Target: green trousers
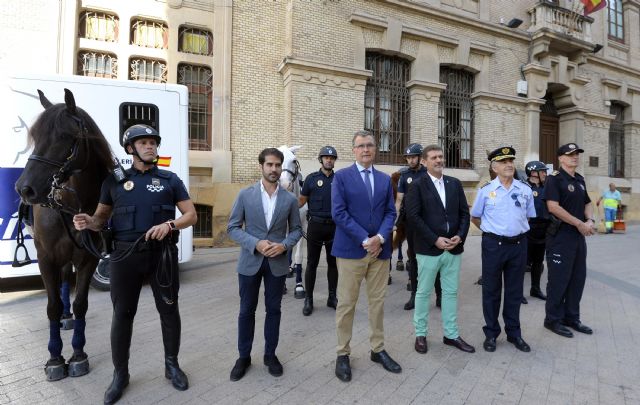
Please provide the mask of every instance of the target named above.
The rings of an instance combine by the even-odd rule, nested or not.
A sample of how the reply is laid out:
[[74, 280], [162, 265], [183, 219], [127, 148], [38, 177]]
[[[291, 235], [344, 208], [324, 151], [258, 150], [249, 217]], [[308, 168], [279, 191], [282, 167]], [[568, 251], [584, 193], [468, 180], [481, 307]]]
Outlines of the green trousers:
[[418, 265], [418, 284], [415, 299], [414, 321], [415, 336], [426, 336], [428, 331], [429, 302], [436, 276], [440, 271], [440, 276], [442, 289], [441, 308], [444, 336], [450, 339], [459, 338], [459, 332], [457, 322], [457, 300], [458, 282], [461, 259], [461, 254], [453, 255], [445, 250], [440, 256], [431, 256], [416, 254]]

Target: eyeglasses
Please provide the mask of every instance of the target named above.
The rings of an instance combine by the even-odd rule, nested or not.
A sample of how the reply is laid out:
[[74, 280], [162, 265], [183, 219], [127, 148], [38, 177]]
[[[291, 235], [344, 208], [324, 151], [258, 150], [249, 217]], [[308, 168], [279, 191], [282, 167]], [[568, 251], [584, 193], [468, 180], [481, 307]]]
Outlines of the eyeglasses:
[[511, 198], [514, 200], [516, 208], [517, 207], [521, 207], [521, 203], [519, 202], [517, 198], [519, 197], [515, 194], [511, 194]]
[[375, 148], [376, 145], [372, 143], [366, 143], [368, 144], [363, 144], [355, 145], [354, 148], [362, 150], [363, 149], [371, 149]]

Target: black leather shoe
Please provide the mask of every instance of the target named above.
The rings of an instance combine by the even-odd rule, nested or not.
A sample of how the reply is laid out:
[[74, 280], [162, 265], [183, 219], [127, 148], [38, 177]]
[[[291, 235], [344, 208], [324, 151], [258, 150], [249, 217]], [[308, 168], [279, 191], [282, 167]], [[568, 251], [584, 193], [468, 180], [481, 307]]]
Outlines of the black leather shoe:
[[521, 299], [521, 304], [526, 304], [524, 305], [528, 304], [528, 303], [527, 299], [523, 296]]
[[129, 374], [127, 369], [122, 369], [120, 370], [114, 370], [113, 379], [111, 383], [107, 389], [104, 395], [104, 405], [110, 405], [116, 403], [121, 397], [125, 388], [129, 385]]
[[170, 379], [174, 388], [180, 391], [184, 391], [188, 389], [189, 385], [188, 379], [186, 375], [180, 368], [178, 362], [177, 356], [165, 356], [165, 378]]
[[445, 345], [449, 345], [455, 347], [464, 352], [470, 353], [474, 353], [475, 352], [475, 348], [467, 343], [460, 337], [458, 337], [454, 339], [450, 339], [446, 337], [443, 337], [443, 342]]
[[541, 299], [546, 301], [547, 297], [546, 296], [539, 287], [532, 287], [530, 290], [530, 296], [533, 297]]
[[427, 353], [428, 349], [426, 337], [424, 336], [417, 336], [415, 340], [414, 349], [419, 353], [423, 354]]
[[393, 276], [389, 275], [387, 285], [391, 285], [392, 283], [392, 277]]
[[327, 307], [329, 307], [335, 309], [337, 308], [338, 300], [335, 292], [329, 292], [328, 298], [327, 301]]
[[562, 324], [563, 325], [567, 326], [575, 330], [575, 331], [590, 335], [593, 334], [593, 330], [579, 321], [563, 321]]
[[267, 366], [269, 374], [273, 376], [278, 377], [283, 375], [283, 367], [279, 361], [276, 355], [264, 355], [264, 364]]
[[352, 377], [350, 363], [348, 355], [341, 355], [337, 356], [336, 363], [335, 374], [338, 379], [344, 382], [350, 382]]
[[308, 316], [312, 314], [313, 310], [313, 298], [308, 297], [306, 298], [305, 299], [304, 304], [302, 312], [304, 316]]
[[564, 326], [559, 322], [544, 322], [544, 327], [557, 334], [564, 337], [571, 338], [573, 337], [573, 333], [566, 327]]
[[507, 336], [507, 341], [511, 343], [519, 350], [523, 352], [530, 352], [531, 350], [530, 346], [520, 337], [515, 337]]
[[415, 294], [416, 293], [412, 292], [409, 300], [404, 306], [404, 310], [413, 310], [415, 306]]
[[393, 360], [387, 353], [384, 349], [380, 352], [376, 353], [372, 351], [370, 357], [372, 361], [378, 363], [382, 364], [383, 368], [388, 371], [394, 373], [401, 373], [402, 369], [400, 365]]
[[404, 271], [405, 269], [404, 263], [402, 261], [398, 260], [396, 264], [396, 271]]
[[496, 338], [494, 337], [486, 337], [484, 342], [483, 345], [484, 350], [488, 352], [495, 352], [496, 348]]
[[237, 381], [241, 379], [245, 374], [251, 364], [251, 360], [250, 356], [245, 358], [238, 358], [230, 374], [230, 381]]

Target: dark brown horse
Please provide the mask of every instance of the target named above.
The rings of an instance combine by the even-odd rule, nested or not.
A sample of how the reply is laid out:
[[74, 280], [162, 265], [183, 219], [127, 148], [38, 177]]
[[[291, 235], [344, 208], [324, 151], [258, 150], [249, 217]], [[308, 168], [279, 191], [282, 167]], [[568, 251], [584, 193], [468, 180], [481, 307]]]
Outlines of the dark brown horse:
[[[33, 151], [15, 187], [23, 202], [34, 206], [33, 237], [37, 251], [39, 267], [48, 296], [47, 313], [50, 325], [50, 336], [48, 346], [50, 357], [45, 366], [45, 371], [48, 381], [59, 380], [69, 375], [80, 376], [89, 372], [88, 355], [84, 352], [86, 316], [88, 304], [88, 292], [90, 280], [99, 260], [82, 247], [80, 235], [74, 230], [71, 219], [73, 213], [80, 211], [92, 214], [97, 206], [102, 181], [113, 167], [114, 163], [109, 145], [94, 121], [86, 112], [77, 107], [72, 93], [65, 88], [65, 103], [53, 105], [39, 90], [41, 104], [45, 109], [29, 130], [29, 142], [33, 147]], [[63, 312], [63, 304], [60, 293], [62, 269], [70, 263], [75, 266], [77, 278], [75, 299], [73, 303], [74, 321], [74, 331], [72, 341], [73, 353], [67, 365], [62, 354], [63, 343], [60, 334], [60, 323]], [[91, 234], [95, 243], [99, 243], [99, 235]]]
[[[406, 232], [405, 225], [404, 221], [397, 221], [395, 230], [393, 234], [392, 243], [392, 249], [396, 250], [406, 238]], [[401, 174], [398, 170], [391, 175], [391, 181], [393, 189], [394, 201], [396, 200], [398, 185]]]

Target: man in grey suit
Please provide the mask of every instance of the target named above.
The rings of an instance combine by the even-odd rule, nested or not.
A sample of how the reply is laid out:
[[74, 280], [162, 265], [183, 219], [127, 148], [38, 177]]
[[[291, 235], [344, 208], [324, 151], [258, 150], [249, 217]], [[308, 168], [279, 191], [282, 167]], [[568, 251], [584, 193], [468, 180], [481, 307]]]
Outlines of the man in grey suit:
[[240, 310], [238, 318], [238, 345], [239, 357], [230, 373], [230, 379], [235, 382], [242, 378], [251, 364], [251, 352], [255, 327], [255, 313], [258, 301], [261, 281], [264, 280], [266, 315], [264, 327], [265, 344], [264, 363], [272, 376], [282, 376], [283, 367], [274, 353], [278, 344], [282, 293], [288, 268], [287, 251], [297, 243], [302, 235], [297, 199], [292, 194], [278, 186], [278, 181], [281, 174], [284, 156], [277, 148], [266, 148], [259, 154], [259, 160], [262, 179], [254, 184], [240, 191], [233, 205], [227, 229], [230, 238], [242, 246], [237, 268], [239, 282]]

